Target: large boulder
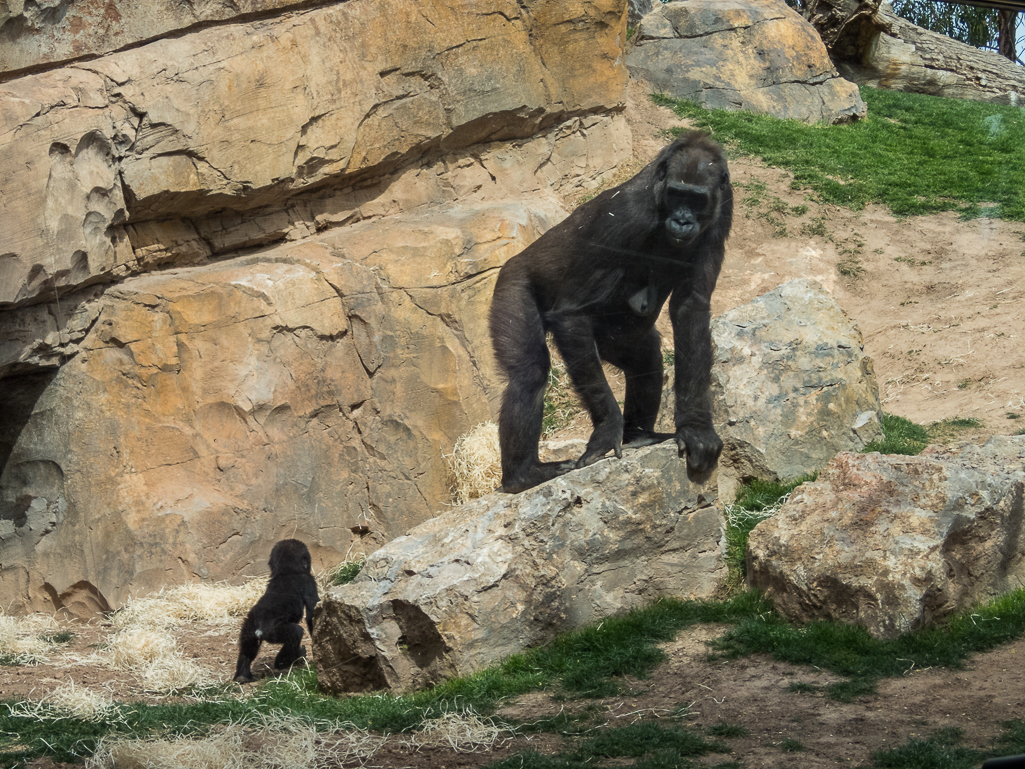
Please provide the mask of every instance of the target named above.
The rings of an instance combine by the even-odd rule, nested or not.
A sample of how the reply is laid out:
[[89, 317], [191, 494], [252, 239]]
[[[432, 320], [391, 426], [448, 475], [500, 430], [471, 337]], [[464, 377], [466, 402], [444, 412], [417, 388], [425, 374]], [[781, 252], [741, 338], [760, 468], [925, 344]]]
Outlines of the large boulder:
[[387, 688], [400, 692], [429, 685], [451, 676], [470, 674], [522, 649], [549, 641], [554, 635], [663, 596], [711, 597], [724, 570], [722, 520], [715, 503], [714, 477], [703, 482], [691, 482], [672, 442], [625, 453], [622, 460], [605, 460], [517, 495], [491, 494], [431, 519], [372, 554], [354, 583], [326, 591], [318, 608], [313, 645], [321, 688], [333, 694]]
[[691, 100], [711, 109], [746, 110], [807, 122], [844, 123], [865, 116], [867, 109], [855, 85], [840, 78], [816, 29], [781, 0], [689, 0], [660, 4], [640, 22], [626, 61], [632, 76], [648, 81], [655, 90], [674, 98]]
[[[824, 288], [814, 280], [802, 279], [787, 283], [741, 307], [733, 308], [712, 321], [714, 360], [712, 375], [713, 419], [725, 446], [719, 464], [720, 493], [725, 500], [732, 500], [740, 484], [753, 478], [768, 480], [790, 479], [819, 471], [839, 451], [859, 451], [868, 443], [882, 438], [880, 421], [881, 409], [872, 360], [865, 355], [861, 331]], [[667, 403], [662, 412], [672, 414]]]
[[798, 622], [826, 618], [864, 626], [874, 636], [886, 638], [931, 624], [947, 615], [1022, 585], [1025, 578], [1025, 436], [992, 438], [982, 446], [932, 447], [918, 456], [843, 453], [837, 456], [814, 482], [801, 485], [776, 515], [758, 525], [750, 535], [747, 558], [747, 584], [764, 591], [786, 617]]

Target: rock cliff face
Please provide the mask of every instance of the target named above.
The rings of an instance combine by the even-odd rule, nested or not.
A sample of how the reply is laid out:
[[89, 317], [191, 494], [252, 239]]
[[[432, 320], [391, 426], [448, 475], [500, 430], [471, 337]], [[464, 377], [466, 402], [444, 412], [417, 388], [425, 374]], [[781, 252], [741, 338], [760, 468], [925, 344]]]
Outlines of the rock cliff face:
[[330, 0], [185, 0], [106, 0], [102, 2], [76, 3], [71, 0], [1, 0], [0, 5], [0, 73], [39, 68], [47, 64], [97, 56], [173, 33], [225, 20], [240, 20], [292, 9], [299, 9], [328, 4]]
[[221, 5], [151, 0], [103, 5], [125, 17], [121, 25], [90, 25], [92, 10], [63, 2], [0, 5], [0, 39], [11, 42], [0, 69], [36, 71], [0, 84], [0, 168], [0, 391], [0, 601], [13, 610], [59, 603], [61, 595], [89, 593], [98, 606], [173, 581], [223, 578], [259, 570], [273, 541], [287, 535], [307, 540], [320, 564], [375, 546], [435, 513], [449, 500], [443, 455], [461, 433], [490, 415], [494, 373], [484, 320], [497, 267], [566, 214], [553, 193], [562, 185], [592, 185], [629, 153], [630, 139], [623, 118], [626, 2], [440, 0], [412, 5], [394, 0], [303, 3], [263, 0]]
[[573, 117], [612, 113], [622, 106], [626, 72], [620, 61], [624, 3], [528, 3], [451, 0], [412, 5], [398, 0], [353, 0], [278, 18], [212, 28], [10, 82], [0, 88], [0, 134], [10, 138], [0, 149], [0, 165], [7, 171], [1, 205], [9, 222], [0, 259], [0, 308], [171, 262], [180, 263], [313, 232], [358, 215], [359, 204], [384, 192], [366, 184], [424, 157], [442, 157], [481, 143], [527, 139]]

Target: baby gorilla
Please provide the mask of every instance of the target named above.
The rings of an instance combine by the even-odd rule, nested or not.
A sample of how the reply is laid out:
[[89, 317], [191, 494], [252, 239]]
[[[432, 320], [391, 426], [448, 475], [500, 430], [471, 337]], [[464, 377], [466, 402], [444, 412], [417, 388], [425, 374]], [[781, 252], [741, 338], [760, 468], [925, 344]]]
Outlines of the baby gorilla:
[[283, 644], [275, 659], [275, 668], [286, 668], [301, 659], [305, 659], [306, 649], [300, 645], [304, 632], [300, 624], [305, 609], [307, 627], [312, 638], [313, 626], [313, 612], [319, 598], [316, 582], [311, 571], [311, 555], [306, 545], [299, 540], [287, 539], [276, 543], [270, 552], [269, 563], [271, 576], [265, 593], [248, 613], [242, 625], [239, 640], [239, 656], [233, 681], [241, 683], [254, 681], [251, 666], [263, 641]]

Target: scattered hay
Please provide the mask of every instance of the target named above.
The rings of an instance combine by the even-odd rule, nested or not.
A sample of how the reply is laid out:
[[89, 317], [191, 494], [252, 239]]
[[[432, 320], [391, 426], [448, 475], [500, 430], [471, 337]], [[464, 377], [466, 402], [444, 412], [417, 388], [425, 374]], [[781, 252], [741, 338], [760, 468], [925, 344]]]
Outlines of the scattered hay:
[[490, 719], [483, 719], [472, 713], [447, 713], [440, 717], [429, 721], [422, 728], [407, 738], [406, 744], [411, 747], [446, 747], [456, 752], [475, 752], [491, 750], [504, 735], [504, 741], [511, 739], [508, 731], [496, 727]]
[[107, 648], [93, 658], [100, 663], [115, 669], [133, 672], [140, 677], [146, 690], [152, 692], [166, 694], [180, 693], [191, 689], [212, 686], [218, 683], [218, 678], [209, 670], [192, 661], [184, 658], [174, 639], [162, 628], [137, 626], [123, 629], [107, 638]]
[[86, 769], [204, 769], [211, 767], [230, 769], [279, 769], [283, 767], [298, 769], [341, 765], [345, 762], [366, 762], [380, 747], [385, 740], [347, 724], [313, 724], [278, 712], [253, 722], [229, 724], [217, 727], [208, 735], [195, 738], [129, 740], [112, 738], [101, 738], [94, 754], [84, 762]]
[[105, 640], [104, 649], [88, 657], [75, 659], [76, 664], [92, 664], [132, 673], [140, 677], [143, 690], [157, 694], [181, 694], [193, 690], [214, 686], [222, 682], [213, 671], [185, 658], [175, 639], [172, 628], [189, 623], [204, 623], [210, 633], [237, 632], [239, 617], [255, 604], [266, 588], [267, 579], [256, 579], [239, 586], [232, 586], [225, 583], [204, 584], [198, 583], [166, 588], [147, 596], [129, 600], [123, 608], [112, 615], [111, 623], [115, 630]]
[[73, 718], [89, 722], [110, 722], [124, 721], [124, 716], [109, 692], [101, 692], [83, 687], [76, 687], [73, 681], [59, 685], [51, 692], [38, 701], [22, 700], [13, 705], [7, 705], [10, 714], [15, 717], [39, 720], [57, 720]]
[[456, 504], [462, 504], [496, 490], [501, 482], [501, 465], [497, 424], [488, 421], [479, 424], [458, 439], [454, 446], [452, 454], [445, 456], [455, 477], [454, 492]]
[[411, 734], [387, 737], [372, 734], [351, 724], [311, 722], [277, 711], [251, 720], [218, 726], [205, 736], [134, 739], [107, 737], [100, 740], [93, 755], [84, 762], [86, 769], [204, 769], [210, 767], [268, 769], [303, 769], [366, 762], [388, 742], [397, 743], [407, 749], [416, 750], [422, 747], [445, 747], [458, 752], [474, 752], [492, 749], [507, 732], [472, 714], [451, 713], [428, 722], [422, 730]]
[[125, 628], [135, 625], [155, 627], [166, 627], [189, 622], [205, 622], [222, 629], [226, 627], [235, 628], [238, 623], [237, 618], [247, 612], [263, 594], [267, 585], [267, 578], [259, 578], [235, 587], [224, 583], [194, 583], [162, 589], [156, 593], [144, 597], [132, 599], [111, 618], [115, 627]]
[[38, 664], [47, 660], [54, 643], [46, 639], [48, 634], [53, 634], [61, 629], [57, 621], [52, 615], [34, 614], [18, 618], [4, 614], [0, 610], [0, 658], [7, 664]]

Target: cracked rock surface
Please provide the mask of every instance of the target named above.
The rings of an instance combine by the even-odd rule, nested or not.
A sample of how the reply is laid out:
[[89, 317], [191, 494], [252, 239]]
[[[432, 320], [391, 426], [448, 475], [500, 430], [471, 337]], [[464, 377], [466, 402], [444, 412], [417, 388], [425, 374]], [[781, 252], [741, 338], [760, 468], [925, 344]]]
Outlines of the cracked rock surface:
[[777, 514], [758, 525], [750, 534], [747, 572], [749, 585], [765, 591], [780, 611], [798, 623], [824, 618], [863, 626], [876, 637], [888, 638], [936, 623], [946, 616], [1021, 586], [1025, 571], [1025, 436], [994, 436], [983, 445], [963, 444], [946, 447], [930, 447], [918, 456], [840, 453], [813, 483], [801, 485]]
[[274, 540], [294, 536], [309, 542], [318, 568], [373, 549], [442, 509], [450, 500], [447, 454], [459, 436], [492, 415], [499, 392], [487, 332], [487, 310], [498, 267], [566, 215], [560, 195], [595, 187], [632, 152], [625, 116], [625, 0], [432, 0], [413, 4], [400, 0], [235, 0], [225, 1], [0, 2], [0, 298], [0, 599], [7, 610], [116, 606], [129, 595], [176, 583], [259, 574]]
[[0, 494], [0, 550], [3, 554], [0, 595], [11, 610], [45, 606], [48, 594], [60, 592], [85, 577], [112, 606], [135, 593], [197, 578], [217, 580], [260, 571], [272, 542], [290, 535], [307, 541], [322, 563], [337, 563], [349, 552], [367, 552], [431, 515], [450, 500], [444, 453], [464, 431], [489, 418], [489, 394], [498, 392], [487, 333], [487, 310], [499, 266], [564, 214], [553, 204], [546, 220], [537, 201], [474, 208], [457, 207], [356, 225], [244, 258], [131, 278], [83, 302], [73, 315], [77, 353], [56, 369], [33, 370], [4, 380], [7, 401], [0, 445], [7, 452]]
[[635, 43], [626, 58], [632, 76], [649, 81], [655, 92], [693, 101], [711, 109], [746, 110], [811, 123], [840, 123], [864, 117], [867, 111], [856, 86], [839, 76], [817, 31], [781, 0], [689, 0], [659, 4], [642, 20], [634, 37]]
[[[24, 305], [99, 281], [110, 281], [166, 263], [194, 263], [209, 255], [302, 237], [326, 226], [346, 203], [324, 199], [325, 190], [344, 191], [356, 186], [356, 206], [382, 194], [367, 184], [425, 159], [436, 161], [481, 144], [527, 140], [569, 122], [612, 118], [622, 107], [627, 74], [621, 59], [626, 8], [620, 2], [518, 3], [514, 0], [435, 0], [411, 5], [403, 0], [354, 0], [231, 24], [211, 26], [0, 83], [0, 164], [5, 174], [0, 200], [4, 223], [0, 253], [0, 308]], [[259, 220], [242, 233], [238, 219]], [[165, 254], [153, 255], [156, 243], [163, 243]], [[227, 228], [234, 237], [218, 238]]]
[[872, 441], [881, 439], [881, 408], [872, 359], [865, 355], [861, 330], [817, 281], [800, 279], [788, 282], [745, 305], [727, 311], [713, 321], [712, 328], [715, 360], [712, 379], [713, 417], [725, 447], [720, 462], [720, 490], [725, 499], [732, 499], [739, 484], [751, 478], [788, 479], [819, 471], [838, 451], [858, 451]]

